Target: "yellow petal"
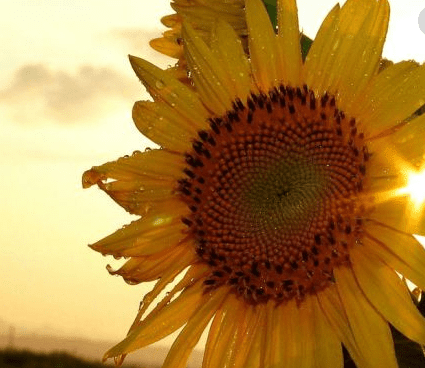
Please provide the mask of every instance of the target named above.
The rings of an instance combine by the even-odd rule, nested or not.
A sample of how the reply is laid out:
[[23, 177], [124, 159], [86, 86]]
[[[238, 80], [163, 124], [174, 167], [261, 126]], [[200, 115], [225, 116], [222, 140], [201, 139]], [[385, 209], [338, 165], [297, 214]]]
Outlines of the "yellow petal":
[[[127, 335], [130, 335], [132, 331], [142, 324], [141, 320], [146, 311], [151, 304], [158, 296], [175, 278], [182, 270], [178, 265], [174, 268], [169, 268], [162, 274], [160, 279], [156, 283], [152, 290], [145, 295], [140, 305], [139, 310], [133, 323], [129, 330]], [[195, 283], [192, 279], [188, 280], [188, 277], [192, 277], [193, 271], [199, 269], [195, 266], [191, 266], [183, 278], [166, 296], [155, 308], [151, 313], [152, 316], [163, 308], [171, 299], [176, 293], [191, 286]], [[127, 354], [120, 354], [119, 356], [114, 358], [116, 362], [122, 362]]]
[[186, 205], [181, 202], [180, 208], [172, 207], [168, 207], [163, 211], [152, 210], [139, 220], [134, 221], [99, 241], [89, 246], [93, 249], [105, 255], [113, 255], [116, 257], [125, 257], [149, 255], [177, 245], [186, 237], [185, 230], [188, 228], [182, 223], [181, 219], [185, 214]]
[[281, 312], [275, 302], [272, 299], [267, 302], [266, 307], [266, 324], [264, 327], [263, 341], [263, 345], [261, 349], [262, 357], [262, 362], [263, 366], [268, 367], [272, 367], [277, 366], [281, 362], [276, 357], [275, 352], [281, 349], [279, 345], [281, 335], [279, 329], [275, 327], [278, 326], [278, 316], [277, 314]]
[[[317, 297], [311, 297], [311, 307], [313, 311], [312, 317], [314, 325], [313, 336], [315, 348], [314, 353], [314, 368], [343, 368], [343, 357], [341, 343], [333, 329], [328, 322], [321, 309]], [[326, 336], [326, 338], [322, 337]]]
[[149, 41], [149, 45], [155, 50], [161, 53], [170, 57], [178, 59], [182, 57], [183, 55], [183, 47], [177, 43], [177, 39], [168, 37], [164, 37], [160, 38], [156, 38]]
[[133, 121], [141, 133], [162, 147], [181, 152], [185, 152], [191, 148], [192, 139], [197, 136], [197, 131], [195, 123], [184, 118], [177, 114], [175, 110], [168, 105], [161, 102], [139, 101], [135, 103], [132, 111]]
[[213, 1], [197, 0], [175, 0], [171, 3], [171, 7], [185, 19], [190, 22], [194, 29], [202, 31], [205, 35], [205, 40], [209, 35], [209, 33], [213, 27], [216, 20], [221, 19], [230, 24], [240, 36], [246, 35], [246, 24], [244, 14], [244, 0], [217, 0]]
[[175, 183], [171, 184], [166, 181], [160, 182], [151, 180], [129, 182], [117, 181], [104, 184], [99, 182], [99, 187], [107, 193], [114, 200], [126, 210], [130, 213], [142, 216], [153, 209], [159, 211], [161, 207], [162, 209], [175, 205], [180, 206], [180, 200], [174, 193], [174, 189]]
[[177, 298], [162, 309], [159, 313], [148, 315], [146, 319], [142, 321], [140, 325], [133, 329], [125, 339], [105, 353], [103, 360], [122, 355], [151, 344], [169, 335], [185, 324], [204, 301], [211, 296], [203, 294], [203, 286], [201, 281], [184, 291]]
[[401, 169], [400, 171], [400, 157], [397, 161], [395, 146], [392, 150], [389, 145], [384, 145], [379, 140], [368, 143], [368, 149], [371, 154], [367, 168], [367, 174], [365, 180], [368, 193], [371, 193], [376, 196], [376, 203], [386, 200], [400, 188], [407, 184], [407, 178]]
[[143, 152], [135, 152], [130, 156], [126, 156], [115, 161], [109, 162], [102, 165], [94, 167], [83, 174], [83, 187], [87, 188], [93, 185], [101, 182], [105, 182], [109, 179], [126, 182], [141, 181], [148, 179], [155, 179], [159, 181], [163, 180], [172, 181], [176, 179], [181, 178], [185, 163], [182, 155], [165, 150], [150, 150]]
[[399, 272], [421, 289], [425, 290], [425, 248], [410, 234], [406, 234], [398, 231], [392, 230], [384, 225], [372, 223], [365, 228], [366, 232], [366, 237], [364, 240], [365, 251], [370, 252], [376, 255], [392, 268]]
[[330, 64], [333, 58], [332, 50], [338, 36], [338, 28], [340, 13], [340, 7], [337, 3], [327, 16], [323, 22], [311, 47], [306, 57], [303, 69], [303, 78], [306, 84], [315, 92], [316, 96], [320, 96], [326, 92], [328, 88], [328, 79], [329, 81], [331, 71], [328, 64]]
[[407, 288], [403, 282], [392, 269], [379, 259], [368, 253], [363, 248], [353, 249], [350, 253], [350, 257], [352, 261], [354, 273], [359, 284], [366, 296], [379, 313], [398, 330], [410, 339], [419, 343], [425, 346], [425, 319], [419, 312], [413, 303]]
[[178, 26], [180, 23], [181, 25], [182, 20], [181, 16], [177, 14], [170, 14], [172, 15], [167, 15], [161, 18], [161, 23], [167, 27], [172, 28]]
[[409, 164], [418, 169], [423, 168], [425, 160], [425, 114], [413, 119], [395, 133], [390, 136], [389, 138], [394, 145], [396, 152]]
[[398, 368], [397, 362], [394, 350], [393, 341], [390, 329], [387, 323], [382, 316], [378, 314], [374, 308], [366, 298], [360, 289], [350, 268], [345, 267], [334, 268], [334, 273], [338, 290], [348, 319], [350, 328], [353, 333], [356, 344], [362, 357], [368, 363], [365, 366], [377, 368]]
[[[83, 174], [83, 187], [86, 188], [96, 184], [120, 205], [129, 212], [134, 214], [143, 215], [155, 208], [159, 210], [168, 204], [170, 206], [174, 206], [179, 199], [175, 194], [176, 180], [182, 176], [184, 165], [182, 156], [178, 155], [162, 150], [153, 150], [142, 153], [137, 151], [131, 156], [127, 156], [100, 166], [94, 167]], [[178, 202], [176, 206], [181, 208]]]
[[267, 307], [263, 304], [253, 306], [249, 306], [247, 313], [246, 320], [248, 322], [245, 334], [241, 335], [241, 339], [238, 344], [239, 348], [236, 354], [234, 365], [234, 368], [258, 368], [260, 366], [261, 353], [261, 349], [264, 339], [264, 329], [267, 319]]
[[192, 73], [192, 77], [197, 91], [201, 97], [204, 104], [213, 112], [218, 115], [222, 115], [232, 107], [233, 94], [230, 87], [227, 82], [227, 76], [220, 63], [202, 39], [192, 28], [188, 23], [184, 23], [183, 30], [183, 35], [185, 42], [185, 53], [189, 68]]
[[187, 366], [187, 361], [189, 356], [196, 344], [199, 340], [208, 323], [223, 302], [223, 301], [230, 291], [225, 287], [221, 287], [209, 293], [206, 294], [195, 313], [191, 316], [186, 325], [173, 344], [167, 356], [162, 368], [183, 368]]
[[278, 26], [278, 32], [277, 43], [279, 50], [279, 54], [277, 70], [277, 77], [283, 81], [286, 84], [293, 86], [299, 86], [302, 61], [301, 57], [300, 38], [296, 0], [277, 0], [277, 6], [278, 14], [277, 18]]
[[186, 243], [172, 249], [165, 249], [164, 251], [142, 257], [134, 257], [127, 261], [122, 267], [115, 271], [110, 267], [107, 268], [111, 275], [121, 275], [125, 281], [131, 284], [137, 284], [143, 282], [153, 281], [161, 277], [171, 269], [176, 269], [180, 272], [196, 260], [195, 248]]
[[339, 98], [342, 103], [342, 108], [349, 112], [349, 108], [344, 105], [350, 106], [355, 96], [359, 95], [363, 89], [373, 76], [377, 74], [388, 27], [389, 17], [389, 5], [387, 0], [348, 0], [341, 9], [341, 13], [339, 29], [339, 44], [335, 52], [335, 62], [332, 68], [333, 78], [331, 77], [330, 91], [339, 91]]
[[250, 65], [242, 47], [241, 41], [230, 25], [219, 19], [213, 29], [213, 32], [211, 36], [211, 50], [225, 71], [227, 80], [231, 91], [233, 100], [237, 97], [244, 101], [252, 88], [252, 83]]
[[[206, 275], [209, 271], [206, 265], [197, 263], [190, 266], [182, 279], [168, 292], [166, 294], [150, 313], [148, 317], [151, 318], [156, 314], [160, 313], [164, 307], [166, 307], [174, 297], [178, 293], [191, 287], [199, 281], [204, 279]], [[136, 317], [128, 333], [129, 334], [144, 323], [142, 319], [145, 313], [151, 304], [170, 283], [174, 281], [175, 277], [184, 270], [180, 269], [178, 264], [177, 267], [167, 269], [161, 277], [156, 283], [153, 289], [144, 296]]]
[[[259, 345], [255, 341], [261, 340], [262, 330], [265, 314], [265, 308], [260, 306], [257, 307], [248, 305], [245, 318], [240, 317], [242, 324], [239, 330], [235, 344], [238, 348], [232, 352], [234, 362], [232, 368], [248, 368], [249, 363], [255, 364], [257, 360], [255, 356], [258, 351]], [[251, 353], [254, 353], [251, 360], [248, 358]]]
[[416, 206], [414, 199], [413, 201], [408, 194], [403, 195], [397, 195], [384, 202], [376, 204], [373, 213], [367, 217], [378, 221], [397, 230], [412, 234], [425, 235], [425, 215], [423, 205]]
[[129, 58], [134, 71], [144, 85], [145, 85], [149, 92], [156, 101], [163, 101], [171, 107], [184, 118], [194, 121], [202, 128], [206, 126], [205, 121], [209, 115], [196, 93], [182, 83], [170, 76], [167, 72], [144, 60], [130, 55]]
[[274, 86], [279, 84], [276, 71], [277, 63], [277, 57], [276, 37], [267, 12], [261, 0], [246, 0], [246, 15], [249, 34], [249, 46], [252, 68], [254, 77], [260, 90], [267, 92]]
[[371, 1], [367, 0], [348, 0], [341, 9], [335, 7], [325, 20], [306, 58], [305, 67], [306, 82], [319, 95], [327, 91], [333, 94], [338, 92], [340, 104], [344, 110], [348, 111], [354, 95], [359, 94], [373, 76], [377, 73], [388, 24], [389, 8], [386, 0]]
[[359, 367], [368, 367], [367, 362], [363, 356], [356, 342], [355, 337], [351, 328], [343, 305], [340, 298], [336, 285], [331, 285], [317, 294], [320, 307], [328, 321], [330, 325], [340, 341], [344, 344], [350, 355]]
[[249, 306], [243, 302], [239, 301], [234, 294], [230, 294], [221, 308], [217, 311], [209, 331], [208, 338], [205, 348], [203, 363], [202, 368], [234, 367], [235, 357], [241, 354], [240, 350], [243, 346], [240, 341], [245, 338], [246, 330], [248, 329], [248, 325], [254, 321], [247, 319], [247, 311]]
[[425, 66], [420, 66], [416, 63], [412, 61], [403, 61], [387, 68], [376, 76], [362, 94], [353, 104], [353, 114], [361, 120], [367, 125], [368, 135], [373, 136], [393, 127], [406, 119], [425, 103]]
[[275, 359], [275, 366], [284, 366], [290, 368], [309, 368], [313, 366], [315, 358], [313, 334], [313, 312], [310, 298], [307, 297], [304, 301], [299, 304], [293, 299], [287, 302], [286, 305], [277, 307], [278, 319], [275, 328], [279, 330], [280, 340], [277, 349], [278, 356]]
[[175, 193], [175, 183], [170, 184], [169, 182], [164, 181], [148, 180], [128, 182], [122, 181], [117, 181], [105, 184], [101, 183], [98, 184], [100, 188], [106, 192], [114, 200], [126, 210], [130, 213], [142, 216], [153, 210], [158, 212], [167, 210], [167, 208], [182, 208], [182, 203], [178, 196]]

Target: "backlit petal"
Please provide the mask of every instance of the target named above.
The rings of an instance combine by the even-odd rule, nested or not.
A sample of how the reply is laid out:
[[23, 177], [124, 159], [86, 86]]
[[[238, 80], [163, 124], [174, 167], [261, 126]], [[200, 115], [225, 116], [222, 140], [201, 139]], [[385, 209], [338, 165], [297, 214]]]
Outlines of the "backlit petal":
[[[235, 297], [234, 295], [230, 294], [221, 308], [217, 312], [212, 323], [209, 333], [204, 355], [202, 368], [233, 367], [237, 356], [245, 353], [240, 350], [242, 340], [246, 338], [246, 333], [249, 329], [248, 325], [256, 322], [248, 312], [249, 307]], [[219, 350], [222, 354], [216, 354]]]
[[391, 136], [389, 138], [394, 146], [397, 154], [398, 154], [409, 164], [416, 169], [423, 169], [425, 161], [425, 146], [423, 142], [425, 142], [425, 114], [413, 119]]
[[327, 367], [339, 368], [343, 368], [343, 357], [341, 345], [341, 342], [338, 338], [335, 332], [327, 320], [319, 304], [317, 297], [312, 296], [311, 299], [311, 305], [313, 316], [311, 317], [314, 325], [313, 330], [313, 339], [315, 348], [314, 353], [314, 362], [312, 367], [317, 368], [329, 368]]
[[305, 82], [316, 94], [320, 96], [328, 89], [330, 74], [331, 71], [328, 65], [335, 54], [331, 52], [338, 37], [338, 27], [340, 16], [340, 7], [337, 3], [324, 20], [306, 57], [303, 70], [303, 78]]
[[339, 93], [339, 99], [343, 109], [349, 107], [353, 98], [360, 92], [377, 72], [387, 29], [389, 16], [389, 8], [386, 0], [348, 0], [340, 10], [335, 6], [322, 25], [306, 58], [305, 67], [306, 83], [318, 93], [322, 94], [326, 91], [333, 93]]
[[198, 341], [210, 320], [219, 308], [228, 293], [227, 288], [220, 288], [212, 292], [204, 303], [199, 304], [198, 310], [192, 315], [183, 329], [173, 344], [162, 367], [163, 368], [183, 368], [187, 366], [187, 359]]
[[141, 133], [162, 147], [180, 152], [185, 152], [191, 148], [191, 141], [192, 137], [196, 136], [197, 128], [203, 126], [197, 121], [191, 120], [184, 118], [180, 115], [176, 114], [176, 111], [166, 103], [159, 102], [155, 103], [148, 101], [137, 101], [133, 108], [132, 115], [134, 123]]
[[389, 17], [389, 5], [387, 0], [348, 0], [341, 9], [341, 15], [339, 27], [339, 37], [333, 47], [337, 47], [335, 53], [335, 62], [332, 68], [333, 77], [331, 78], [330, 91], [339, 91], [339, 97], [342, 108], [348, 111], [352, 101], [357, 95], [361, 94], [363, 89], [373, 76], [377, 74], [388, 27]]
[[334, 273], [339, 293], [348, 319], [350, 328], [353, 334], [357, 346], [362, 357], [367, 364], [359, 364], [356, 362], [360, 368], [366, 367], [383, 368], [398, 368], [397, 361], [395, 355], [392, 337], [390, 329], [387, 323], [382, 316], [378, 314], [374, 308], [366, 298], [360, 289], [355, 279], [351, 269], [347, 267], [339, 267], [334, 270]]
[[188, 87], [171, 76], [167, 72], [144, 60], [130, 55], [129, 58], [134, 71], [141, 81], [146, 87], [149, 92], [156, 101], [162, 101], [170, 106], [184, 118], [196, 121], [203, 125], [208, 116], [207, 111], [201, 102], [197, 94]]
[[382, 72], [377, 75], [363, 93], [357, 99], [353, 104], [352, 109], [354, 114], [367, 124], [368, 134], [373, 136], [393, 127], [406, 119], [425, 103], [425, 65], [421, 66], [412, 61], [403, 61], [387, 68]]
[[164, 251], [141, 257], [133, 257], [125, 263], [122, 267], [115, 271], [109, 266], [108, 270], [111, 275], [121, 275], [125, 281], [131, 284], [136, 284], [142, 282], [146, 282], [155, 280], [164, 276], [165, 273], [174, 268], [180, 270], [177, 272], [180, 272], [188, 266], [196, 261], [196, 256], [193, 248], [185, 244], [171, 249], [165, 249]]
[[135, 152], [130, 156], [126, 156], [114, 161], [106, 163], [100, 166], [96, 166], [84, 173], [83, 178], [83, 187], [87, 188], [102, 181], [106, 181], [111, 179], [125, 182], [142, 181], [146, 179], [161, 181], [162, 180], [172, 181], [180, 177], [185, 164], [184, 160], [182, 156], [165, 150], [150, 150], [143, 152]]
[[313, 323], [313, 311], [310, 298], [306, 298], [306, 300], [298, 306], [295, 300], [289, 301], [285, 307], [280, 310], [280, 345], [278, 348], [281, 352], [280, 359], [274, 363], [278, 366], [283, 366], [290, 368], [307, 368], [311, 367], [314, 361], [314, 346]]
[[113, 255], [117, 257], [121, 257], [140, 256], [152, 254], [177, 245], [187, 236], [184, 232], [186, 227], [181, 220], [182, 215], [187, 211], [185, 206], [181, 201], [178, 208], [178, 202], [175, 202], [174, 207], [167, 207], [167, 210], [161, 211], [150, 210], [143, 218], [134, 221], [99, 241], [90, 245], [91, 248], [105, 255]]
[[381, 315], [404, 335], [410, 339], [419, 343], [425, 346], [425, 319], [419, 312], [413, 303], [410, 295], [406, 286], [394, 271], [382, 261], [368, 253], [362, 248], [354, 249], [350, 253], [354, 272], [357, 280], [363, 292], [372, 304]]
[[152, 314], [142, 321], [142, 323], [131, 331], [129, 335], [121, 342], [109, 350], [105, 355], [103, 361], [110, 357], [114, 357], [128, 353], [142, 347], [153, 343], [172, 333], [185, 324], [202, 303], [209, 299], [210, 295], [202, 293], [202, 282], [199, 283], [187, 289], [172, 302], [162, 309], [160, 313]]
[[365, 247], [367, 247], [367, 251], [376, 255], [391, 267], [403, 275], [419, 287], [425, 290], [425, 276], [424, 272], [425, 266], [425, 249], [417, 240], [413, 235], [400, 232], [387, 227], [385, 225], [377, 223], [371, 223], [366, 229]]
[[211, 50], [219, 61], [226, 73], [226, 78], [230, 87], [231, 86], [232, 100], [237, 98], [244, 100], [252, 88], [251, 71], [250, 65], [242, 47], [242, 43], [232, 28], [226, 23], [219, 19], [213, 30], [211, 37]]
[[185, 53], [189, 68], [193, 75], [193, 80], [198, 92], [201, 97], [204, 104], [214, 113], [218, 115], [222, 115], [231, 108], [231, 103], [234, 97], [234, 93], [231, 89], [231, 85], [227, 81], [227, 75], [221, 64], [202, 39], [191, 27], [187, 22], [183, 26], [183, 36], [185, 39]]
[[320, 306], [330, 325], [340, 341], [344, 344], [350, 355], [359, 367], [368, 367], [367, 362], [361, 352], [360, 348], [357, 343], [355, 336], [350, 326], [350, 323], [335, 284], [319, 292], [317, 296]]
[[276, 71], [278, 79], [282, 80], [286, 84], [293, 86], [299, 86], [302, 61], [301, 57], [300, 36], [297, 7], [295, 0], [277, 0], [278, 16], [278, 30], [277, 45], [279, 53], [278, 64]]
[[259, 89], [266, 92], [278, 83], [278, 78], [276, 70], [278, 57], [276, 50], [276, 37], [268, 15], [263, 3], [259, 0], [246, 0], [246, 14], [249, 33], [249, 41], [250, 55], [253, 73]]
[[[184, 166], [183, 156], [163, 150], [152, 150], [144, 152], [136, 152], [132, 155], [123, 157], [115, 161], [106, 163], [100, 166], [96, 166], [84, 173], [83, 178], [83, 187], [86, 188], [96, 184], [109, 195], [119, 204], [131, 213], [142, 215], [155, 208], [159, 211], [166, 206], [178, 202], [178, 199], [174, 194], [176, 179], [180, 177]], [[178, 203], [176, 207], [180, 208]]]

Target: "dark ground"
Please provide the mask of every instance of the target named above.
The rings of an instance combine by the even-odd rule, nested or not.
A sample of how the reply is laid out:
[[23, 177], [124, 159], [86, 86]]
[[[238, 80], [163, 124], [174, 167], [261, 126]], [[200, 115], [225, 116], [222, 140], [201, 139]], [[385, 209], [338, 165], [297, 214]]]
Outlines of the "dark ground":
[[[0, 351], [0, 368], [76, 368], [105, 368], [106, 366], [100, 363], [92, 362], [76, 357], [64, 352], [50, 353], [37, 353], [26, 350], [5, 349]], [[123, 365], [122, 368], [136, 368], [136, 365]], [[148, 368], [154, 368], [153, 366]]]

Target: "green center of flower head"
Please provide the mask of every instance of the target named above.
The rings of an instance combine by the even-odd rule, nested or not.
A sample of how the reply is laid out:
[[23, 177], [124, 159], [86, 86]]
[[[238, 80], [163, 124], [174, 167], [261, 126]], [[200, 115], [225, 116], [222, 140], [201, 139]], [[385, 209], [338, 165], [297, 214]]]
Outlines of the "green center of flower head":
[[212, 288], [227, 284], [232, 285], [234, 291], [253, 303], [264, 302], [271, 298], [283, 301], [322, 289], [333, 281], [333, 268], [348, 262], [348, 249], [361, 238], [361, 218], [364, 212], [360, 193], [363, 189], [367, 161], [369, 157], [362, 133], [358, 133], [355, 119], [349, 119], [337, 108], [335, 98], [325, 95], [319, 98], [306, 87], [297, 89], [282, 86], [264, 94], [252, 94], [245, 103], [236, 100], [232, 110], [222, 117], [211, 119], [209, 131], [200, 131], [198, 140], [193, 143], [193, 151], [186, 154], [187, 167], [185, 171], [186, 178], [179, 181], [179, 190], [192, 213], [183, 220], [194, 237], [199, 257], [211, 267], [211, 273], [205, 284]]
[[274, 163], [270, 163], [268, 167], [257, 167], [251, 172], [246, 173], [242, 182], [235, 185], [241, 185], [242, 191], [240, 197], [234, 199], [240, 210], [245, 211], [252, 231], [256, 228], [259, 233], [265, 230], [272, 231], [276, 230], [292, 232], [303, 229], [305, 225], [312, 221], [318, 201], [320, 201], [328, 181], [325, 170], [298, 152], [289, 151], [287, 158], [282, 158]]

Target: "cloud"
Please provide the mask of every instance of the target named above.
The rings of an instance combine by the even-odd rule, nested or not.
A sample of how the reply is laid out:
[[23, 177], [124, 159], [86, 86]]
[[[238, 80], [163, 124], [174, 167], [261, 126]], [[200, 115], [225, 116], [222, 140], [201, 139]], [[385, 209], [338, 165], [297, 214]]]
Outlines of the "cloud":
[[131, 71], [128, 76], [106, 66], [100, 68], [89, 65], [83, 65], [74, 73], [58, 70], [53, 70], [42, 64], [31, 64], [20, 67], [15, 73], [9, 86], [0, 91], [0, 100], [15, 121], [22, 123], [37, 123], [48, 120], [65, 124], [74, 124], [100, 117], [104, 114], [111, 112], [119, 106], [123, 107], [124, 102], [128, 105], [140, 95], [141, 89], [136, 78], [131, 78]]

